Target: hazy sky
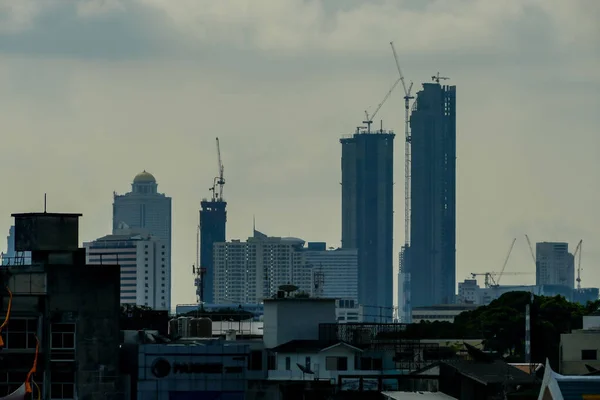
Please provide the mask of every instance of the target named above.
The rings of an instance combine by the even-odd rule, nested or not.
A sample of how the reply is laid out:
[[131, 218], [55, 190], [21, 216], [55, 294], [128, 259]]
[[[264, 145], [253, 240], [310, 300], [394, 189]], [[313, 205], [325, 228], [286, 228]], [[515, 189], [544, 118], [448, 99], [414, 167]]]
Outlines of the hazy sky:
[[[457, 86], [458, 151], [457, 202], [457, 281], [472, 272], [499, 271], [513, 236], [518, 239], [506, 272], [525, 271], [530, 275], [504, 277], [502, 283], [534, 283], [534, 267], [523, 234], [535, 241], [568, 241], [573, 248], [583, 238], [582, 286], [600, 286], [600, 232], [598, 228], [600, 128], [600, 0], [311, 1], [307, 0], [0, 0], [0, 136], [3, 197], [0, 203], [0, 232], [8, 233], [12, 212], [42, 211], [44, 191], [48, 193], [49, 212], [83, 212], [79, 239], [85, 242], [111, 232], [112, 192], [126, 193], [135, 174], [145, 169], [156, 175], [160, 191], [173, 197], [173, 304], [195, 301], [190, 265], [194, 262], [199, 199], [207, 196], [217, 169], [215, 137], [220, 138], [226, 177], [225, 196], [228, 201], [228, 238], [245, 238], [251, 234], [252, 216], [256, 214], [257, 228], [271, 235], [293, 236], [340, 245], [340, 135], [352, 133], [367, 109], [373, 110], [398, 76], [388, 41], [394, 40], [405, 75], [418, 87], [438, 71]], [[395, 174], [395, 253], [403, 242], [403, 102], [400, 86], [379, 112], [385, 127], [397, 131]]]

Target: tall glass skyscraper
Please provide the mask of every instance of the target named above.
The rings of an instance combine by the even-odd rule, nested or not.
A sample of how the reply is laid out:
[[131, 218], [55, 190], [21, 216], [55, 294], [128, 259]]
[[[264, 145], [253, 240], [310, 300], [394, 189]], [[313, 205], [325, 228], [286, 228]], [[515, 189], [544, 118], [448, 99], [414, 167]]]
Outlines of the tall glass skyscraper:
[[444, 86], [437, 83], [424, 83], [422, 90], [417, 93], [410, 120], [411, 128], [411, 239], [407, 269], [410, 274], [410, 298], [412, 307], [418, 307], [454, 303], [456, 290], [456, 151], [456, 86]]
[[[114, 193], [113, 212], [113, 234], [118, 234], [120, 229], [134, 228], [141, 228], [166, 244], [166, 254], [165, 254], [167, 281], [171, 283], [171, 248], [172, 228], [171, 219], [172, 207], [171, 198], [157, 191], [157, 183], [155, 177], [150, 173], [143, 171], [134, 177], [131, 192], [121, 195]], [[166, 309], [170, 309], [170, 291], [166, 301]]]
[[358, 249], [358, 303], [364, 307], [364, 322], [392, 322], [393, 306], [393, 159], [394, 132], [381, 130], [374, 132], [358, 132], [351, 136], [341, 139], [342, 149], [342, 249]]

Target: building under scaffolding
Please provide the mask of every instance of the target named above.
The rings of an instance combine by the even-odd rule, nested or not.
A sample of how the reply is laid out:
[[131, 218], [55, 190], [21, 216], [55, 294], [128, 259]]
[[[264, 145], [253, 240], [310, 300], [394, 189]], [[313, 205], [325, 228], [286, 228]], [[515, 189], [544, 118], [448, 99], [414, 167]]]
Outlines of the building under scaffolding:
[[329, 342], [337, 342], [342, 341], [362, 349], [368, 353], [393, 352], [394, 370], [414, 371], [425, 367], [435, 362], [456, 358], [456, 351], [439, 345], [439, 343], [403, 338], [407, 325], [403, 324], [352, 323], [345, 324], [319, 324], [319, 340]]

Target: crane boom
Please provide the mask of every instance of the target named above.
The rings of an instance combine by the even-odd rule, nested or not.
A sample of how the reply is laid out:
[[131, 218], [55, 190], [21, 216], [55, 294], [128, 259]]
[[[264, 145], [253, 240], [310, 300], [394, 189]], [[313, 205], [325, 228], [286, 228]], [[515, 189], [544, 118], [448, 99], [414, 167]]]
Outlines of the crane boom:
[[581, 262], [582, 244], [582, 240], [580, 240], [573, 254], [574, 255], [574, 259], [577, 259], [577, 276], [576, 280], [577, 284], [577, 289], [580, 290], [581, 288]]
[[532, 245], [530, 240], [527, 234], [525, 234], [525, 237], [527, 241], [530, 252], [531, 255], [534, 262], [534, 265], [537, 269], [537, 264], [536, 257], [534, 253]]
[[410, 183], [411, 179], [411, 144], [410, 121], [409, 115], [410, 107], [410, 100], [415, 98], [411, 94], [413, 83], [411, 82], [407, 88], [403, 74], [400, 65], [397, 53], [394, 46], [393, 42], [390, 42], [396, 65], [404, 91], [405, 109], [405, 219], [405, 241], [404, 250], [407, 251], [410, 244], [410, 231], [411, 209]]
[[366, 119], [366, 120], [362, 122], [367, 124], [367, 132], [370, 132], [370, 127], [373, 121], [373, 119], [386, 101], [390, 96], [400, 81], [400, 79], [397, 79], [385, 96], [383, 100], [379, 104], [371, 116], [369, 116], [367, 111], [365, 111]]
[[514, 238], [510, 246], [509, 251], [506, 257], [500, 273], [499, 274], [497, 279], [496, 280], [496, 284], [499, 285], [501, 279], [504, 272], [509, 259], [515, 244], [516, 240], [516, 238]]

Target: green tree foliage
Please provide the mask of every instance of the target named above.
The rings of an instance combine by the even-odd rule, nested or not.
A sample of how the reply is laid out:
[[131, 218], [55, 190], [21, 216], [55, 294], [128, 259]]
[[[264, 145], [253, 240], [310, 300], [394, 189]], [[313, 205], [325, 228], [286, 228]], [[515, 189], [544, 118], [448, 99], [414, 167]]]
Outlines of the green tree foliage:
[[[484, 339], [486, 349], [495, 351], [504, 356], [509, 356], [513, 359], [524, 360], [525, 327], [525, 309], [532, 295], [528, 292], [510, 292], [503, 295], [486, 306], [479, 307], [472, 311], [464, 312], [455, 318], [454, 325], [457, 333], [471, 335], [478, 331], [480, 338]], [[553, 367], [557, 367], [559, 351], [560, 335], [582, 327], [582, 316], [595, 311], [600, 305], [600, 301], [590, 302], [585, 306], [569, 302], [562, 296], [549, 297], [541, 296], [535, 296], [530, 310], [531, 314], [531, 346], [533, 362], [544, 362], [548, 357]]]

